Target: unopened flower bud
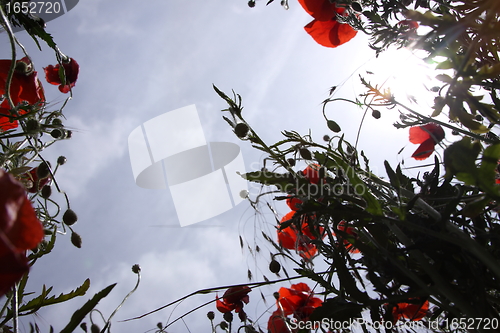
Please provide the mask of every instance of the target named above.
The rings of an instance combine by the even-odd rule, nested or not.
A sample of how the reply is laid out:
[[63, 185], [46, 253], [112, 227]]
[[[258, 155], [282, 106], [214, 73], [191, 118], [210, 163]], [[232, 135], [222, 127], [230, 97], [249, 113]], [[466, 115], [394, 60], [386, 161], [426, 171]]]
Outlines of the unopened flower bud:
[[311, 160], [312, 158], [312, 156], [309, 150], [305, 148], [301, 148], [299, 151], [300, 156], [304, 159], [307, 160]]
[[138, 274], [141, 270], [140, 266], [138, 264], [134, 264], [132, 267], [132, 271], [136, 274]]
[[269, 269], [271, 272], [276, 274], [280, 272], [281, 266], [279, 262], [273, 259], [270, 263], [269, 265]]
[[295, 166], [296, 163], [295, 159], [291, 158], [289, 158], [288, 160], [287, 158], [287, 162], [291, 167]]
[[38, 179], [42, 179], [48, 177], [50, 173], [49, 168], [50, 170], [50, 163], [48, 162], [41, 162], [36, 171]]
[[323, 138], [323, 139], [325, 142], [329, 142], [330, 141], [330, 137], [328, 135], [324, 135]]
[[233, 320], [233, 316], [232, 312], [227, 312], [223, 314], [223, 316], [224, 320], [228, 322], [232, 322]]
[[255, 1], [254, 0], [250, 0], [249, 2], [248, 0], [248, 6], [251, 8], [255, 7]]
[[74, 232], [72, 232], [71, 237], [71, 241], [74, 246], [78, 248], [81, 248], [82, 244], [82, 239], [80, 235]]
[[68, 209], [64, 214], [63, 217], [63, 221], [66, 225], [70, 226], [74, 224], [77, 220], [78, 219], [76, 214], [72, 209]]
[[220, 324], [219, 324], [221, 328], [221, 329], [226, 330], [228, 329], [228, 325], [227, 322], [223, 321], [222, 320]]
[[55, 126], [62, 126], [63, 124], [61, 119], [60, 118], [56, 118], [52, 120], [52, 125]]
[[247, 135], [249, 131], [249, 126], [243, 123], [239, 123], [235, 126], [234, 130], [235, 134], [241, 139], [245, 138]]
[[213, 311], [209, 311], [207, 314], [208, 319], [211, 320], [211, 321], [215, 319], [215, 313]]
[[273, 296], [277, 301], [279, 298], [279, 292], [274, 292], [273, 295]]
[[381, 116], [381, 115], [380, 111], [376, 110], [373, 110], [372, 115], [375, 119], [379, 119]]
[[58, 139], [63, 137], [64, 133], [62, 130], [58, 129], [55, 129], [51, 131], [50, 134], [53, 138]]
[[82, 322], [80, 325], [80, 328], [85, 332], [87, 332], [87, 324], [86, 322]]
[[26, 128], [27, 132], [32, 133], [36, 132], [35, 133], [39, 131], [41, 126], [38, 120], [31, 118], [26, 121]]
[[57, 163], [60, 165], [64, 165], [67, 161], [66, 157], [64, 156], [59, 156], [57, 160]]
[[157, 326], [158, 329], [162, 330], [163, 328], [163, 324], [160, 322], [158, 322], [156, 326]]
[[91, 333], [100, 333], [100, 331], [101, 331], [99, 326], [97, 324], [93, 323], [91, 326]]
[[52, 193], [52, 189], [50, 185], [44, 185], [41, 191], [41, 195], [44, 199], [48, 199], [51, 195]]

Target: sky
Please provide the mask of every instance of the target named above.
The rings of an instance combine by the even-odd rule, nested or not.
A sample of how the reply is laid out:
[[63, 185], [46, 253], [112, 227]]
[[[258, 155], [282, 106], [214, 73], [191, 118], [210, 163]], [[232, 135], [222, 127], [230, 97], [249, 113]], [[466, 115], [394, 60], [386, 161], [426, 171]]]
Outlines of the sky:
[[[71, 207], [80, 217], [74, 228], [84, 239], [81, 250], [71, 246], [69, 234], [60, 236], [53, 253], [41, 259], [32, 269], [29, 287], [36, 292], [44, 285], [54, 287], [53, 294], [71, 291], [89, 277], [92, 285], [86, 295], [67, 303], [50, 307], [27, 319], [35, 322], [46, 332], [51, 324], [57, 331], [64, 327], [73, 312], [98, 291], [111, 284], [118, 283], [110, 295], [100, 302], [98, 308], [107, 318], [135, 284], [136, 277], [131, 270], [132, 265], [139, 264], [142, 269], [140, 286], [115, 316], [112, 325], [112, 332], [143, 332], [154, 330], [156, 323], [170, 321], [208, 300], [216, 298], [214, 294], [190, 298], [176, 308], [166, 309], [140, 320], [119, 322], [143, 314], [200, 289], [248, 282], [247, 271], [251, 270], [255, 281], [277, 278], [267, 270], [270, 247], [258, 237], [261, 229], [274, 236], [274, 216], [265, 208], [256, 213], [246, 201], [218, 216], [189, 227], [180, 227], [169, 190], [142, 189], [135, 184], [126, 140], [133, 129], [158, 115], [192, 104], [196, 105], [207, 141], [233, 142], [240, 146], [247, 172], [262, 168], [264, 156], [244, 141], [239, 141], [222, 118], [225, 102], [212, 90], [212, 83], [228, 94], [233, 90], [242, 96], [245, 119], [268, 144], [282, 139], [281, 130], [294, 130], [302, 134], [310, 132], [317, 142], [329, 132], [321, 112], [321, 102], [327, 98], [330, 87], [338, 85], [337, 96], [353, 99], [361, 92], [358, 75], [377, 69], [387, 76], [395, 67], [381, 68], [367, 44], [367, 38], [360, 33], [352, 41], [335, 49], [325, 48], [315, 43], [302, 28], [312, 19], [295, 1], [287, 12], [277, 2], [265, 7], [265, 1], [257, 1], [256, 8], [249, 8], [246, 1], [199, 0], [175, 1], [144, 0], [139, 3], [113, 0], [84, 0], [68, 13], [48, 23], [47, 28], [62, 51], [80, 64], [80, 71], [73, 98], [64, 110], [66, 126], [74, 130], [73, 138], [58, 143], [44, 152], [44, 157], [53, 162], [63, 154], [69, 161], [57, 171], [57, 181], [70, 198]], [[389, 160], [393, 166], [402, 161], [411, 166], [410, 156], [417, 147], [408, 142], [407, 130], [396, 130], [392, 125], [398, 113], [383, 111], [381, 120], [366, 116], [359, 140], [359, 148], [366, 151], [374, 170], [383, 173], [383, 160]], [[337, 102], [328, 105], [326, 114], [340, 125], [347, 140], [354, 143], [364, 111], [347, 103]], [[247, 314], [266, 325], [266, 308], [274, 309], [272, 294], [278, 286], [251, 291]], [[169, 332], [209, 332], [211, 327], [205, 313], [216, 310], [212, 303], [173, 325]], [[18, 32], [17, 36], [28, 50], [43, 81], [43, 67], [56, 62], [53, 52], [43, 44], [41, 53], [25, 32]], [[60, 94], [57, 87], [44, 83], [49, 107], [56, 109], [67, 96]], [[262, 251], [255, 255], [240, 247], [239, 235], [251, 246], [259, 245]], [[267, 198], [281, 216], [287, 212], [285, 206]], [[4, 46], [9, 42], [4, 32], [0, 37]], [[0, 51], [4, 58], [9, 58], [8, 48]], [[259, 188], [249, 188], [251, 195], [258, 194]], [[260, 292], [267, 298], [269, 303], [263, 303]]]

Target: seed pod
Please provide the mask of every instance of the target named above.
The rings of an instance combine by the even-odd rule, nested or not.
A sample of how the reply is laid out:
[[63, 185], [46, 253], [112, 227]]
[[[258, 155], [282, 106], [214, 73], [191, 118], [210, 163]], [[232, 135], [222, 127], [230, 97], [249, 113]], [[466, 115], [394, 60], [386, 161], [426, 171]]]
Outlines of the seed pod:
[[138, 264], [134, 264], [132, 267], [132, 271], [136, 274], [138, 274], [141, 270], [140, 266]]
[[211, 320], [211, 321], [215, 319], [215, 313], [213, 311], [209, 311], [207, 314], [208, 319]]
[[80, 235], [74, 232], [72, 232], [71, 237], [71, 241], [74, 246], [78, 248], [81, 248], [82, 244], [82, 239]]
[[270, 263], [269, 265], [269, 269], [271, 272], [276, 274], [280, 272], [281, 266], [279, 262], [273, 259]]
[[68, 209], [64, 214], [63, 217], [63, 221], [66, 225], [70, 226], [74, 224], [77, 220], [78, 219], [76, 214], [72, 209]]

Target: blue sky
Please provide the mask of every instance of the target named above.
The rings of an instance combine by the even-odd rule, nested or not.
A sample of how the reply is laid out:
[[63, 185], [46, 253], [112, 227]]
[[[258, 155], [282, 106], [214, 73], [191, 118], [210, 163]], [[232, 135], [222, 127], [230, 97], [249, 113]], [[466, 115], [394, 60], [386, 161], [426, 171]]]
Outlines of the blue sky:
[[[274, 278], [267, 270], [269, 251], [264, 250], [256, 258], [239, 247], [239, 234], [253, 245], [255, 232], [263, 229], [273, 235], [274, 218], [267, 210], [257, 215], [246, 202], [221, 215], [190, 228], [180, 228], [169, 190], [146, 190], [135, 185], [128, 155], [127, 138], [133, 129], [150, 119], [169, 111], [192, 104], [196, 105], [208, 141], [221, 141], [239, 143], [248, 171], [260, 168], [263, 156], [247, 143], [238, 141], [221, 116], [225, 104], [212, 89], [212, 83], [229, 94], [232, 88], [242, 96], [246, 119], [268, 144], [279, 140], [281, 130], [292, 129], [306, 135], [310, 128], [314, 139], [319, 140], [329, 132], [321, 112], [321, 103], [327, 96], [330, 86], [339, 85], [338, 96], [354, 99], [361, 91], [357, 75], [374, 63], [374, 55], [367, 46], [367, 38], [360, 34], [350, 42], [336, 49], [323, 48], [314, 42], [302, 29], [311, 19], [298, 3], [292, 2], [287, 12], [276, 2], [267, 7], [261, 0], [253, 10], [244, 1], [200, 0], [170, 2], [155, 0], [137, 2], [86, 0], [80, 2], [71, 12], [47, 24], [47, 31], [51, 33], [63, 52], [80, 63], [80, 73], [73, 98], [65, 110], [66, 126], [75, 129], [73, 139], [57, 143], [44, 156], [54, 162], [59, 155], [65, 155], [69, 160], [57, 173], [58, 181], [71, 198], [71, 205], [80, 217], [75, 229], [83, 238], [82, 250], [71, 245], [68, 235], [59, 239], [55, 251], [34, 266], [31, 286], [35, 292], [43, 285], [54, 285], [54, 294], [71, 291], [89, 276], [92, 286], [86, 296], [66, 304], [40, 311], [40, 316], [30, 317], [47, 332], [49, 323], [60, 329], [67, 323], [72, 313], [97, 291], [117, 281], [117, 286], [98, 307], [107, 318], [136, 282], [130, 266], [137, 263], [142, 267], [142, 284], [117, 315], [111, 330], [115, 332], [144, 332], [169, 319], [168, 309], [138, 321], [122, 323], [116, 321], [140, 315], [199, 289], [245, 282], [248, 268], [252, 270], [257, 281], [262, 281], [262, 274]], [[402, 157], [410, 165], [409, 157], [417, 147], [408, 143], [408, 132], [391, 127], [397, 116], [394, 111], [377, 120], [368, 115], [358, 144], [371, 159], [375, 170], [380, 170], [385, 158], [395, 165]], [[330, 104], [326, 113], [340, 124], [347, 140], [354, 142], [363, 111], [341, 102]], [[216, 309], [214, 304], [198, 311], [168, 331], [182, 332], [211, 330], [205, 312]], [[41, 53], [22, 31], [17, 36], [27, 48], [43, 81], [43, 66], [55, 63], [55, 57], [47, 46]], [[257, 289], [250, 293], [249, 315], [254, 319], [266, 309]], [[171, 319], [214, 297], [210, 295], [186, 300], [175, 311]], [[55, 86], [45, 85], [47, 99], [56, 108], [64, 99]], [[272, 306], [272, 293], [278, 286], [261, 290]], [[1, 41], [7, 46], [7, 34], [0, 34]], [[278, 212], [283, 214], [288, 211], [279, 203]], [[403, 146], [407, 146], [401, 157], [396, 154]], [[2, 57], [9, 57], [8, 49], [3, 49]], [[262, 249], [268, 248], [266, 243], [258, 243]]]

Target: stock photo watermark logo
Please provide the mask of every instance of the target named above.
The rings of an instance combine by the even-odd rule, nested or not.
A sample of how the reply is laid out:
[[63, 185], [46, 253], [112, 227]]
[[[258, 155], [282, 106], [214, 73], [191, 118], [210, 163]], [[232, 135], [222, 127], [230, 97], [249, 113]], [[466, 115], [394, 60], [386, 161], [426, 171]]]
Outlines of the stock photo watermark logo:
[[148, 189], [166, 189], [168, 184], [177, 214], [181, 226], [187, 226], [209, 219], [227, 211], [234, 207], [244, 200], [239, 193], [247, 190], [247, 181], [237, 173], [245, 173], [245, 167], [240, 148], [237, 144], [226, 142], [207, 142], [203, 130], [195, 105], [191, 105], [165, 113], [147, 121], [133, 130], [128, 138], [128, 143], [130, 158], [133, 174], [136, 184], [140, 187]]
[[[8, 15], [20, 15], [24, 14], [38, 21], [42, 25], [63, 15], [73, 9], [78, 4], [79, 0], [56, 0], [36, 1], [32, 0], [28, 1], [11, 0], [5, 3], [5, 10]], [[12, 25], [13, 32], [18, 32], [25, 29], [21, 26]]]

